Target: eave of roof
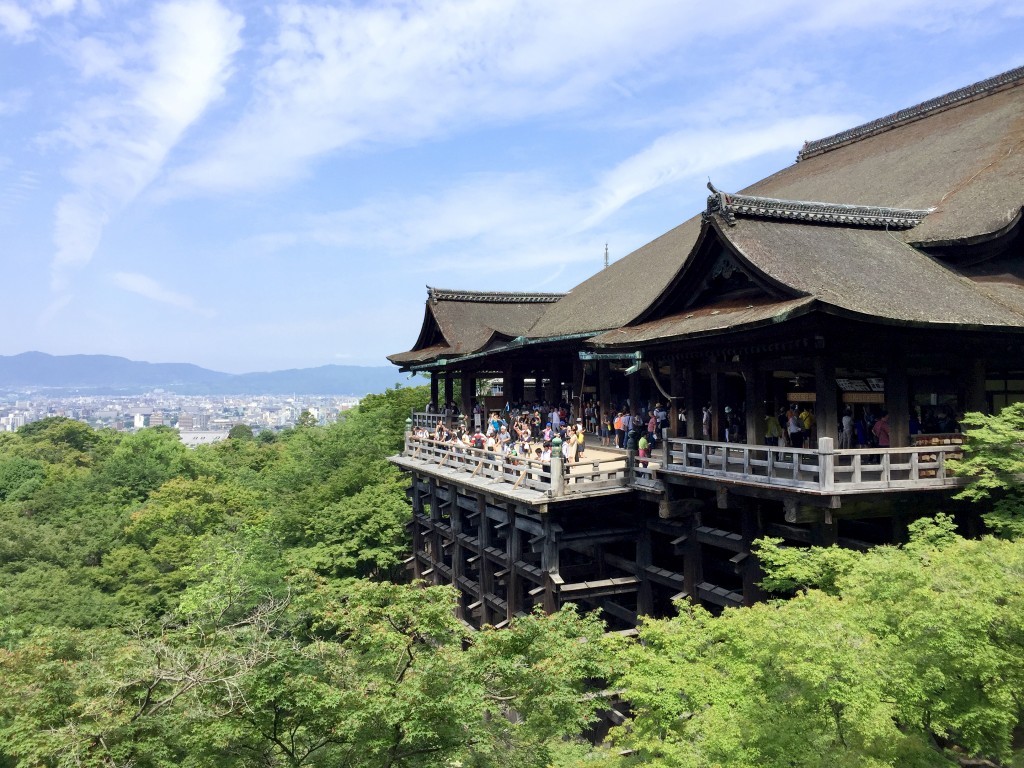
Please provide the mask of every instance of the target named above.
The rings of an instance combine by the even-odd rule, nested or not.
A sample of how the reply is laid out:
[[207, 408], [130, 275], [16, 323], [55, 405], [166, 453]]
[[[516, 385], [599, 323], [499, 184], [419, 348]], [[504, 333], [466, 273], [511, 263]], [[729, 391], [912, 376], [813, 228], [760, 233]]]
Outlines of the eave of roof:
[[807, 296], [788, 300], [766, 300], [740, 303], [724, 302], [650, 321], [609, 331], [592, 338], [589, 343], [599, 347], [629, 347], [646, 344], [667, 342], [685, 338], [697, 339], [726, 331], [749, 329], [782, 322], [807, 313], [815, 303], [814, 297]]
[[428, 292], [428, 301], [435, 303], [442, 301], [476, 302], [490, 304], [503, 304], [512, 303], [517, 304], [554, 303], [563, 297], [565, 293], [477, 291], [444, 289], [427, 286]]
[[518, 337], [503, 344], [479, 351], [466, 354], [445, 355], [442, 359], [436, 359], [419, 365], [411, 366], [409, 370], [426, 370], [439, 367], [450, 368], [458, 368], [462, 363], [516, 351], [522, 348], [563, 342], [587, 339], [595, 335], [594, 331], [581, 333], [539, 338]]
[[702, 215], [705, 220], [716, 214], [721, 215], [730, 225], [734, 223], [737, 216], [792, 220], [823, 224], [839, 224], [845, 226], [858, 226], [905, 229], [917, 226], [935, 208], [923, 209], [907, 209], [867, 205], [791, 200], [749, 195], [727, 193], [719, 190], [709, 181], [707, 185], [712, 194], [708, 197], [706, 210]]

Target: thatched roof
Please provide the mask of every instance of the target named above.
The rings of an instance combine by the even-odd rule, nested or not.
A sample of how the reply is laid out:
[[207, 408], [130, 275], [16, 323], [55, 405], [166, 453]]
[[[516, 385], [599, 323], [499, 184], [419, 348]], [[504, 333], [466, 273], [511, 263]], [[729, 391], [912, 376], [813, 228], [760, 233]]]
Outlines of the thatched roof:
[[460, 356], [480, 351], [495, 343], [516, 338], [524, 334], [550, 304], [559, 300], [563, 294], [462, 291], [428, 287], [424, 318], [419, 337], [411, 350], [387, 357], [391, 362], [404, 367], [418, 365], [449, 356]]
[[[741, 191], [741, 196], [788, 201], [826, 201], [818, 204], [929, 212], [917, 225], [897, 233], [807, 234], [805, 228], [832, 229], [823, 225], [780, 224], [781, 230], [762, 231], [763, 241], [745, 240], [745, 245], [768, 260], [766, 248], [774, 242], [782, 254], [791, 247], [789, 236], [806, 248], [825, 248], [828, 238], [838, 238], [846, 250], [865, 258], [869, 247], [922, 267], [930, 274], [942, 268], [911, 248], [892, 249], [902, 243], [928, 248], [983, 239], [1005, 230], [1019, 215], [1024, 203], [1024, 74], [1021, 68], [877, 121], [805, 147], [801, 161]], [[531, 338], [620, 328], [640, 318], [677, 278], [702, 229], [698, 215], [583, 282], [547, 311], [529, 331]], [[865, 307], [873, 301], [903, 319], [924, 318], [912, 305], [868, 299], [869, 293], [860, 291]], [[943, 289], [934, 281], [931, 289], [943, 296], [953, 296], [958, 277], [950, 273]], [[829, 252], [817, 249], [803, 262], [809, 276], [815, 273], [814, 261]], [[772, 267], [785, 271], [787, 265], [777, 258]], [[973, 291], [972, 299], [986, 294]]]

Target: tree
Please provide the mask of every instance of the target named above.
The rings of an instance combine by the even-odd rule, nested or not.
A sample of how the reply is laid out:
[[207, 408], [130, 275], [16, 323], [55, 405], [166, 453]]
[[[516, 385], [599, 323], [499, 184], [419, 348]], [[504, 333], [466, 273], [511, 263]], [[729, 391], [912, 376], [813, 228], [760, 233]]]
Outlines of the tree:
[[229, 430], [228, 437], [229, 440], [253, 440], [254, 438], [252, 428], [245, 424], [241, 423], [235, 425]]
[[[780, 584], [805, 583], [792, 599], [712, 615], [683, 603], [676, 619], [645, 621], [620, 683], [635, 708], [632, 723], [618, 734], [618, 743], [634, 750], [637, 764], [786, 766], [839, 765], [949, 765], [961, 757], [999, 762], [1008, 758], [1024, 695], [1024, 542], [961, 539], [949, 517], [913, 523], [910, 542], [904, 547], [882, 547], [841, 560], [818, 548], [793, 551], [770, 577]], [[815, 587], [816, 573], [829, 591]]]
[[1024, 488], [1021, 481], [1024, 476], [1024, 401], [1006, 406], [997, 414], [990, 416], [979, 413], [967, 413], [963, 420], [967, 439], [962, 460], [951, 462], [951, 468], [955, 473], [972, 480], [955, 498], [989, 502], [991, 506], [982, 516], [989, 528], [999, 535], [1014, 538], [1024, 536]]

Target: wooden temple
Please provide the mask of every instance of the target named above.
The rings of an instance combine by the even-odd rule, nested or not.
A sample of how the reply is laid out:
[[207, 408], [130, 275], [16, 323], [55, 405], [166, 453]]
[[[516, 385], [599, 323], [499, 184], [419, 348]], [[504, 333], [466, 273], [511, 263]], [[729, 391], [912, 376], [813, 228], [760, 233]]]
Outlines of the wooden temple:
[[[994, 412], [1024, 395], [1024, 66], [802, 147], [796, 163], [736, 194], [710, 187], [706, 209], [562, 295], [429, 289], [422, 330], [412, 350], [389, 357], [397, 366], [431, 375], [433, 403], [467, 412], [479, 381], [501, 379], [508, 401], [566, 402], [576, 412], [586, 400], [614, 410], [667, 403], [670, 429], [646, 468], [624, 454], [563, 473], [412, 438], [394, 462], [411, 475], [414, 575], [459, 587], [461, 616], [471, 624], [500, 624], [538, 604], [551, 611], [567, 601], [602, 610], [613, 626], [632, 627], [640, 614], [665, 614], [679, 595], [719, 608], [761, 600], [752, 541], [770, 535], [795, 543], [864, 547], [902, 540], [909, 519], [952, 507], [951, 494], [959, 482], [945, 467], [962, 442], [951, 425], [966, 411]], [[841, 418], [848, 411], [858, 417], [867, 409], [890, 414], [890, 447], [838, 448]], [[806, 447], [766, 446], [766, 424], [792, 403], [815, 411], [816, 435]], [[723, 442], [725, 406], [744, 415], [744, 442]], [[710, 436], [701, 435], [702, 407], [711, 412]]]

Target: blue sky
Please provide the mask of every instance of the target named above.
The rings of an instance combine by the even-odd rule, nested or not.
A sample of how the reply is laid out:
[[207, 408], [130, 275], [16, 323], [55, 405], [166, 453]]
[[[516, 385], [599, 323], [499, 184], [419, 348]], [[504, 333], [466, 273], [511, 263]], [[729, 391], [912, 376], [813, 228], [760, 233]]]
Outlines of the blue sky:
[[795, 1], [711, 3], [676, 0], [440, 0], [311, 4], [184, 0], [0, 0], [0, 248], [3, 283], [0, 352], [105, 353], [154, 362], [191, 362], [231, 373], [339, 363], [373, 365], [413, 344], [421, 323], [426, 287], [565, 291], [602, 267], [605, 243], [616, 260], [703, 209], [708, 176], [720, 189], [736, 190], [790, 163], [804, 140], [822, 137], [1024, 63], [1024, 4], [934, 0]]

